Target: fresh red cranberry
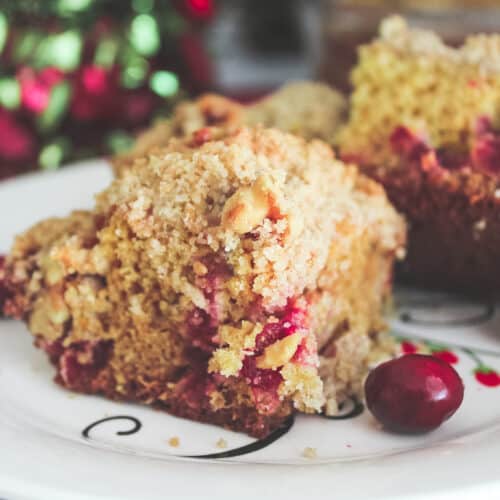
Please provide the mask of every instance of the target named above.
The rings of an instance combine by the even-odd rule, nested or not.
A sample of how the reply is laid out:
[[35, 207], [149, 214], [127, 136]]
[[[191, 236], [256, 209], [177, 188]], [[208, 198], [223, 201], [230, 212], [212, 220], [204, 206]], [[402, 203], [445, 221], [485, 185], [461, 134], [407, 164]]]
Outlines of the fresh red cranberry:
[[410, 354], [381, 364], [370, 373], [365, 383], [365, 394], [367, 406], [372, 413], [383, 425], [389, 431], [404, 433], [424, 433], [435, 429], [454, 414], [462, 402], [464, 394], [464, 388], [462, 380], [455, 370], [449, 364], [434, 356], [417, 354]]

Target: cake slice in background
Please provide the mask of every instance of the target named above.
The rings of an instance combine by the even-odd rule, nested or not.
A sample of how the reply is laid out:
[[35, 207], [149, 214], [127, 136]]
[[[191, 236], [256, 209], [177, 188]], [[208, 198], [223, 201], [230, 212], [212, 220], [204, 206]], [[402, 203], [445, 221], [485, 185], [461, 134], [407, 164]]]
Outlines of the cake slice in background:
[[184, 137], [205, 126], [217, 126], [231, 129], [242, 125], [271, 127], [299, 135], [307, 139], [317, 138], [332, 143], [335, 133], [345, 117], [346, 107], [345, 98], [338, 92], [324, 84], [313, 82], [296, 82], [288, 84], [261, 100], [250, 105], [245, 105], [216, 94], [206, 94], [192, 101], [183, 102], [176, 107], [170, 119], [161, 120], [140, 135], [130, 151], [112, 158], [112, 162], [115, 172], [119, 175], [120, 171], [129, 167], [137, 157], [141, 156], [153, 147], [165, 146], [172, 137]]
[[232, 131], [206, 128], [183, 140], [176, 140], [142, 158], [98, 195], [94, 211], [76, 212], [66, 218], [44, 220], [17, 238], [6, 262], [5, 277], [9, 293], [4, 310], [10, 315], [23, 319], [34, 336], [36, 345], [45, 351], [57, 370], [56, 380], [68, 389], [154, 405], [176, 415], [219, 425], [262, 437], [281, 425], [294, 411], [335, 413], [344, 399], [361, 394], [361, 383], [371, 363], [392, 353], [393, 345], [385, 336], [382, 309], [391, 294], [392, 265], [396, 255], [403, 253], [405, 234], [403, 221], [388, 202], [381, 187], [333, 157], [330, 147], [319, 141], [309, 141], [275, 130], [245, 128]]
[[434, 33], [410, 28], [401, 17], [391, 17], [382, 22], [379, 39], [360, 48], [358, 64], [352, 75], [354, 90], [352, 97], [348, 124], [339, 133], [338, 142], [342, 158], [358, 163], [363, 172], [382, 183], [395, 207], [407, 217], [409, 224], [408, 256], [402, 267], [404, 275], [415, 283], [469, 292], [486, 292], [500, 288], [500, 134], [500, 35], [471, 35], [460, 48], [447, 47]]

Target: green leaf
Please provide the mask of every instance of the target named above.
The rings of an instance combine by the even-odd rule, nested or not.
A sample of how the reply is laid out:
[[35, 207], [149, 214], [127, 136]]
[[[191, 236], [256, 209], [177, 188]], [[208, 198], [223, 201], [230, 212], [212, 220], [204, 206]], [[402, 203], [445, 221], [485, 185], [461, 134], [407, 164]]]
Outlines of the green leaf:
[[480, 364], [482, 365], [477, 366], [474, 370], [475, 373], [485, 373], [483, 374], [493, 373], [496, 371], [490, 367], [486, 365]]

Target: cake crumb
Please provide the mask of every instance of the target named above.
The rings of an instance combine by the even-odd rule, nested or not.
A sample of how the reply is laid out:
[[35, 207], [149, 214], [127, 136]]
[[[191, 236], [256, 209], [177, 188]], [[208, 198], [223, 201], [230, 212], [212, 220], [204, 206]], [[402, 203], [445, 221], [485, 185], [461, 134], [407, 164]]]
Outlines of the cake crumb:
[[224, 449], [227, 448], [227, 441], [225, 439], [221, 438], [216, 442], [216, 447], [220, 449]]
[[317, 458], [317, 452], [316, 448], [308, 447], [306, 447], [303, 451], [302, 455], [304, 458], [313, 459]]
[[177, 448], [179, 446], [180, 442], [180, 441], [179, 437], [175, 436], [173, 437], [172, 437], [168, 440], [168, 444], [172, 447], [173, 447]]

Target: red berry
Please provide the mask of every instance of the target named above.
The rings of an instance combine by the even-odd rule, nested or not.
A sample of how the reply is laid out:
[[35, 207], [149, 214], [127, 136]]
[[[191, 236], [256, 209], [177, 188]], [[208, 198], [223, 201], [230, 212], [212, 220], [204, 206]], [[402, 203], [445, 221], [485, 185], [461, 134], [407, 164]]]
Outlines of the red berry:
[[411, 354], [416, 353], [418, 349], [416, 345], [408, 341], [403, 341], [401, 344], [401, 348], [403, 353], [406, 354]]
[[475, 370], [475, 377], [478, 382], [485, 386], [490, 387], [495, 387], [500, 386], [500, 375], [493, 370], [486, 367], [482, 367]]
[[440, 351], [436, 351], [432, 352], [432, 355], [450, 364], [454, 364], [458, 363], [459, 359], [457, 355], [454, 353], [450, 351], [444, 350], [438, 350]]
[[368, 408], [387, 430], [404, 433], [421, 433], [430, 431], [436, 428], [453, 415], [462, 403], [464, 392], [463, 382], [455, 370], [449, 364], [434, 356], [417, 354], [410, 354], [381, 364], [370, 373], [365, 383], [365, 395]]

